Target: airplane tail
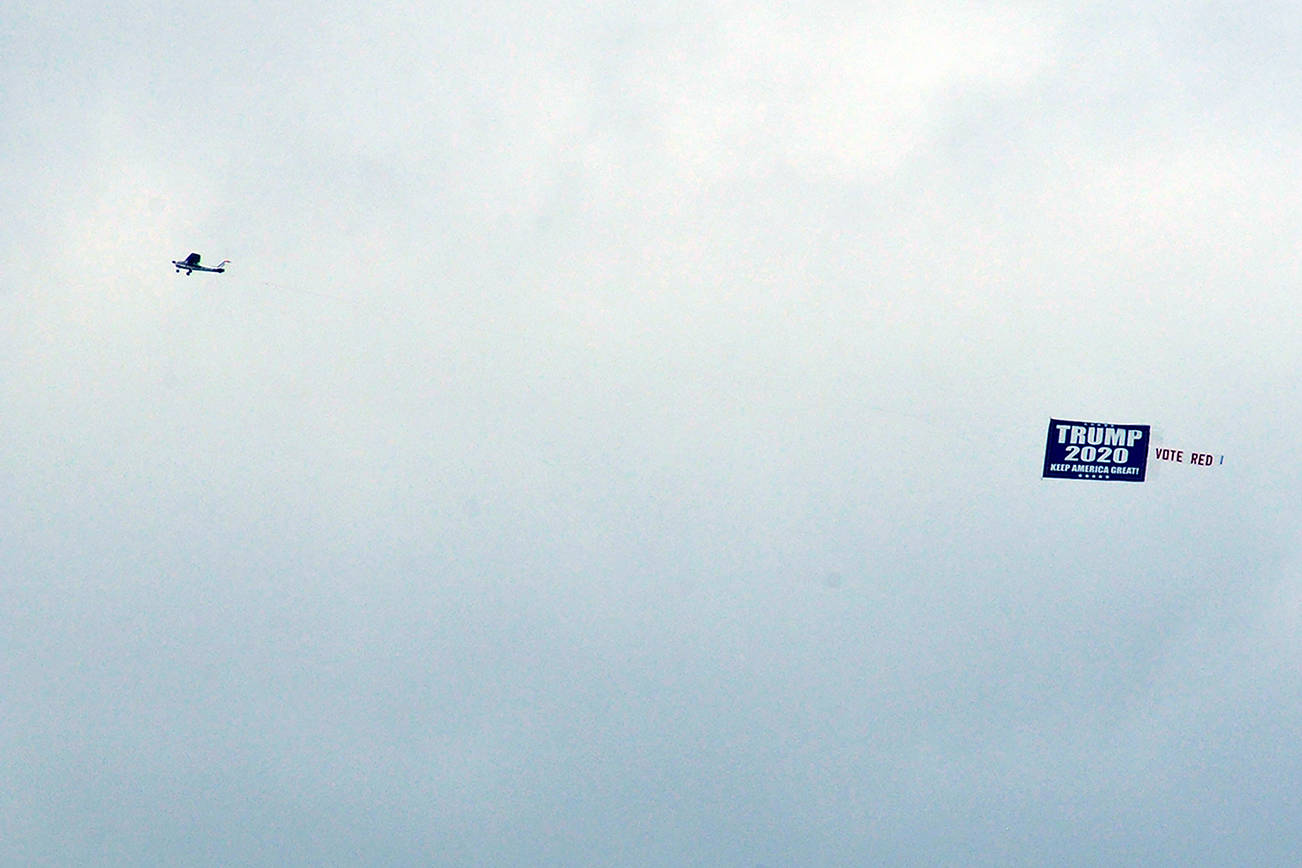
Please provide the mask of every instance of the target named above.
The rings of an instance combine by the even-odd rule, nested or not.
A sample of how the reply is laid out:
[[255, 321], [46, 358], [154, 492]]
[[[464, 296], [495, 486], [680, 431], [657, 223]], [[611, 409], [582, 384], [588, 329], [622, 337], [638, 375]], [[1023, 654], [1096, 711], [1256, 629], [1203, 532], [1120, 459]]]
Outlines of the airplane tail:
[[224, 260], [216, 267], [224, 269], [230, 262], [230, 260]]

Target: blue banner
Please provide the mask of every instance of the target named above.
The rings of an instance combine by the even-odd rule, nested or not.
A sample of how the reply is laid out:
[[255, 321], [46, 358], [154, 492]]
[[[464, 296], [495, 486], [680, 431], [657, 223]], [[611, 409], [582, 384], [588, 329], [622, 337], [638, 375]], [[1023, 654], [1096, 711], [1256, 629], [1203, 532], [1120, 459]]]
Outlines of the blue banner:
[[1145, 477], [1150, 437], [1150, 425], [1125, 425], [1050, 419], [1047, 437], [1043, 473], [1044, 478], [1143, 482]]

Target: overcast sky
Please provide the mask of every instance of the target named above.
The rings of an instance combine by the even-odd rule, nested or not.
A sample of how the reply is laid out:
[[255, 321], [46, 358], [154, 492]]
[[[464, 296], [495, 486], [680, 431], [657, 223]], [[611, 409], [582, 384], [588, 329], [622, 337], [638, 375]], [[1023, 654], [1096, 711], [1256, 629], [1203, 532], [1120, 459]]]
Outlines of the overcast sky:
[[[58, 0], [0, 12], [0, 863], [9, 864], [330, 864], [811, 866], [881, 864], [1288, 864], [1302, 848], [1302, 533], [1302, 345], [1298, 337], [1302, 13], [1292, 3], [812, 2], [121, 3], [103, 7]], [[1156, 444], [1225, 457], [1212, 468], [1154, 462], [1144, 484], [1040, 479], [1049, 418], [1152, 424]], [[227, 273], [178, 275], [168, 262], [195, 250]]]

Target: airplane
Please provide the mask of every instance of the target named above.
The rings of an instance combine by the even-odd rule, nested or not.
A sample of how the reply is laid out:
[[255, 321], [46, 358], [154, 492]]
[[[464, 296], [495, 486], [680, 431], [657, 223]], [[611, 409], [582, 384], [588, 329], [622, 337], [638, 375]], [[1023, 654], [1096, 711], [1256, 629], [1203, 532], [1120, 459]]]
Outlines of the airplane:
[[215, 267], [207, 267], [199, 265], [200, 259], [200, 254], [192, 252], [187, 256], [185, 260], [171, 262], [176, 268], [177, 274], [184, 269], [188, 277], [193, 271], [219, 273], [224, 273], [226, 264], [229, 264], [230, 260], [225, 260]]

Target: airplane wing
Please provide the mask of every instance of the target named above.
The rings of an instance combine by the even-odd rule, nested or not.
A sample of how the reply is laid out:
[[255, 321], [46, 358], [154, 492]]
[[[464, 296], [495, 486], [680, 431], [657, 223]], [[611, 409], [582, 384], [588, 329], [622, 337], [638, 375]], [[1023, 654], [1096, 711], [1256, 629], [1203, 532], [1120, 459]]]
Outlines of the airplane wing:
[[184, 261], [186, 265], [198, 265], [200, 261], [200, 254], [193, 252], [192, 251]]

